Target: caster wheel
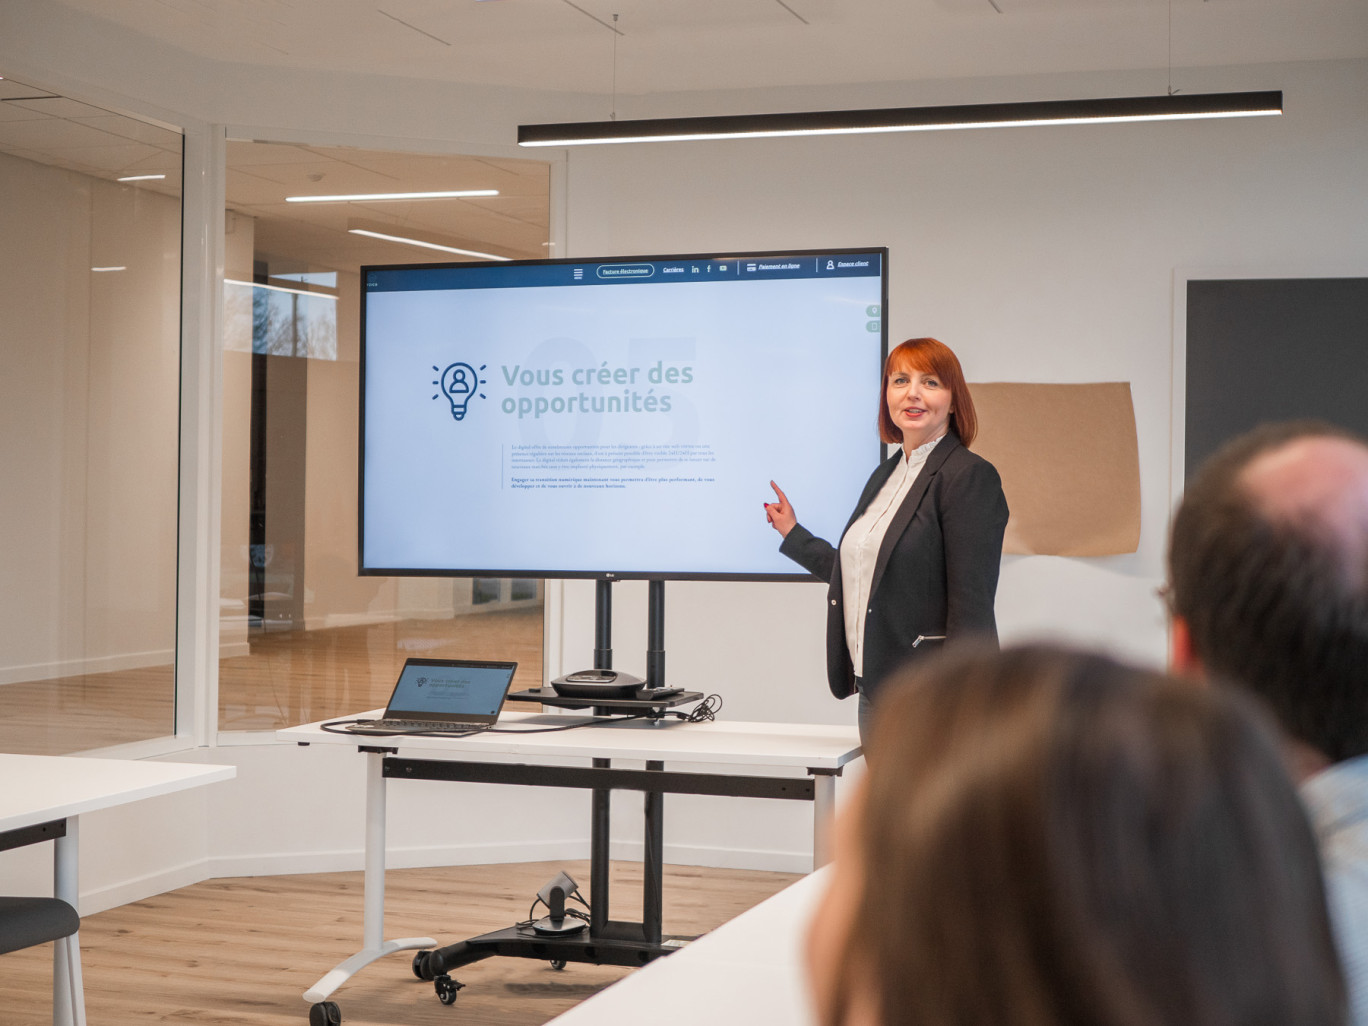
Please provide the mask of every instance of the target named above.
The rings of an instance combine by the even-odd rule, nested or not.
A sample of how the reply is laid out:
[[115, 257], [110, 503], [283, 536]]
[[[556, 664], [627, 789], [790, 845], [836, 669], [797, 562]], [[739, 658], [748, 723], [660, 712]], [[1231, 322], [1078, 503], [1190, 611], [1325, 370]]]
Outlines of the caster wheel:
[[427, 972], [427, 960], [431, 952], [427, 950], [420, 950], [415, 955], [412, 961], [412, 969], [414, 976], [421, 980], [429, 980], [433, 978], [431, 974]]
[[342, 1018], [338, 1004], [331, 1001], [326, 1001], [313, 1004], [310, 1008], [309, 1015], [310, 1026], [336, 1026], [342, 1022]]
[[435, 991], [440, 1002], [445, 1005], [451, 1005], [455, 1003], [458, 993], [465, 985], [452, 979], [449, 975], [443, 974], [434, 978]]
[[551, 959], [550, 964], [553, 970], [560, 971], [565, 970], [567, 963], [565, 959]]

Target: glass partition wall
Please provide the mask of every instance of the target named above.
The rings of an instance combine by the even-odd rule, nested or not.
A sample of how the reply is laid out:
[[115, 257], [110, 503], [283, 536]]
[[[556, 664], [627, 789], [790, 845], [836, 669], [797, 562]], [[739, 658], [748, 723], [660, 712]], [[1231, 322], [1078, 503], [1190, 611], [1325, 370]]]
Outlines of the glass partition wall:
[[181, 207], [182, 138], [178, 133], [66, 98], [30, 83], [0, 78], [0, 355], [0, 436], [4, 483], [0, 490], [0, 624], [0, 752], [60, 754], [140, 741], [174, 734]]
[[[257, 731], [355, 713], [383, 705], [406, 656], [452, 656], [519, 661], [515, 689], [541, 684], [543, 628], [541, 581], [361, 577], [357, 572], [359, 357], [359, 267], [370, 264], [541, 257], [548, 253], [549, 165], [534, 161], [390, 152], [230, 140], [227, 149], [224, 323], [219, 704], [219, 731]], [[384, 199], [355, 197], [472, 190], [496, 190], [494, 196]]]

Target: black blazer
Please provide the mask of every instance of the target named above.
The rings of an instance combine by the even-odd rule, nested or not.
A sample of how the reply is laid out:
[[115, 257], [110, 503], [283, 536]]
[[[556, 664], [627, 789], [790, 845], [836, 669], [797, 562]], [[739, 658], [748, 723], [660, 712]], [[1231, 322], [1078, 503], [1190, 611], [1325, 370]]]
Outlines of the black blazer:
[[[889, 526], [877, 556], [865, 625], [862, 688], [872, 698], [882, 680], [909, 658], [938, 649], [940, 641], [912, 648], [917, 636], [959, 638], [976, 635], [996, 641], [994, 605], [1008, 508], [995, 467], [963, 446], [952, 430], [935, 446]], [[829, 685], [836, 698], [846, 698], [856, 690], [851, 656], [846, 641], [839, 549], [796, 524], [779, 550], [828, 583], [827, 664]], [[866, 484], [845, 531], [865, 510], [904, 457], [901, 448], [876, 469]]]

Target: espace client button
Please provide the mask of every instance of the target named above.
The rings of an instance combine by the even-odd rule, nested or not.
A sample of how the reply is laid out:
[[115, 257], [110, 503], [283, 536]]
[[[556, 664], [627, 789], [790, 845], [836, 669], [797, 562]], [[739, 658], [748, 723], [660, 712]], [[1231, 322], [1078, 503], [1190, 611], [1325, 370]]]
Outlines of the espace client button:
[[596, 272], [598, 278], [608, 280], [643, 279], [652, 277], [655, 272], [654, 265], [647, 263], [642, 264], [622, 264], [600, 265]]

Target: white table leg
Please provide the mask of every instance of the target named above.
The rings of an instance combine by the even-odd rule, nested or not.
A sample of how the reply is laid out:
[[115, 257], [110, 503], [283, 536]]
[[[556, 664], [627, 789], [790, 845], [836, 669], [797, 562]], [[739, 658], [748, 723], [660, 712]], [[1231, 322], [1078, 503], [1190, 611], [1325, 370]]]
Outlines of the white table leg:
[[[54, 1026], [86, 1026], [80, 959], [69, 959], [67, 945], [59, 943], [54, 946], [53, 1008]], [[79, 817], [72, 816], [67, 819], [65, 835], [54, 840], [54, 895], [67, 902], [79, 912]], [[72, 943], [79, 946], [79, 931]]]
[[363, 911], [363, 948], [331, 970], [303, 995], [305, 1001], [311, 1004], [326, 1000], [335, 990], [366, 965], [396, 951], [436, 947], [436, 940], [426, 937], [401, 938], [389, 941], [383, 941], [383, 917], [385, 881], [386, 807], [386, 784], [383, 774], [383, 753], [367, 752], [366, 812]]
[[368, 949], [380, 947], [383, 936], [383, 915], [385, 891], [385, 863], [387, 800], [387, 788], [383, 773], [383, 754], [374, 752], [366, 754], [366, 810], [363, 917], [363, 946]]
[[835, 806], [835, 774], [815, 774], [813, 778], [814, 782], [814, 820], [813, 869], [819, 868], [830, 861], [832, 855], [831, 848], [831, 832]]

